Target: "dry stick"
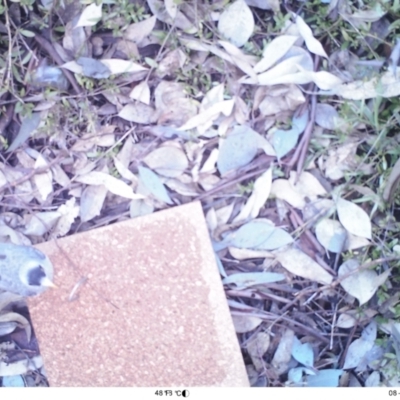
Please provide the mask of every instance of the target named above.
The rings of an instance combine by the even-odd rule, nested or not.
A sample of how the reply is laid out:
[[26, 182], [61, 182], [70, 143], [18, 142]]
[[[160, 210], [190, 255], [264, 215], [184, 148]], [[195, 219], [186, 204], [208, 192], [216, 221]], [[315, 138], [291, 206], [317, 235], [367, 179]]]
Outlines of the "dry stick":
[[238, 177], [227, 181], [195, 197], [192, 201], [201, 200], [209, 196], [214, 195], [232, 185], [261, 174], [268, 168], [269, 168], [272, 161], [274, 157], [265, 156], [261, 156], [253, 163], [249, 165], [246, 169], [253, 168], [262, 164], [269, 161], [267, 168], [261, 168]]
[[15, 105], [14, 104], [10, 104], [7, 108], [5, 113], [0, 119], [0, 135], [3, 136], [4, 134], [5, 129], [7, 128], [13, 118]]
[[5, 190], [10, 189], [17, 186], [33, 177], [34, 175], [44, 173], [55, 164], [59, 163], [61, 156], [57, 156], [55, 159], [50, 162], [47, 166], [38, 168], [37, 169], [33, 169], [28, 173], [20, 178], [10, 183], [8, 183], [0, 187], [0, 193], [4, 192]]
[[242, 312], [231, 310], [231, 314], [233, 315], [246, 316], [250, 316], [259, 318], [263, 320], [270, 321], [274, 322], [279, 319], [292, 324], [296, 326], [306, 332], [310, 335], [317, 338], [326, 344], [329, 344], [329, 339], [325, 337], [315, 330], [306, 326], [301, 323], [287, 317], [280, 315], [275, 315], [272, 313], [264, 311], [264, 312], [260, 310], [260, 313], [250, 313]]
[[[310, 242], [315, 248], [319, 253], [324, 254], [325, 250], [316, 239], [312, 234], [309, 229], [305, 228], [304, 229], [304, 233]], [[305, 225], [304, 221], [301, 218], [295, 210], [291, 207], [290, 206], [291, 214], [296, 221], [297, 225], [300, 227]]]
[[338, 278], [330, 284], [322, 286], [316, 289], [314, 288], [308, 288], [301, 290], [291, 302], [285, 306], [280, 310], [283, 313], [289, 309], [293, 305], [297, 302], [299, 298], [307, 294], [312, 293], [318, 293], [323, 291], [327, 289], [331, 289], [339, 285], [342, 281], [355, 274], [363, 270], [388, 261], [400, 260], [400, 256], [392, 256], [390, 257], [386, 257], [377, 259], [367, 263], [361, 265], [354, 270], [349, 272]]
[[307, 152], [313, 131], [315, 123], [317, 98], [314, 93], [311, 97], [311, 107], [310, 120], [303, 135], [301, 148], [300, 152], [300, 156], [297, 165], [297, 178], [298, 179], [303, 169]]
[[77, 272], [81, 275], [81, 279], [79, 281], [74, 287], [70, 295], [71, 300], [69, 301], [72, 301], [76, 291], [77, 291], [78, 287], [84, 284], [87, 284], [97, 295], [98, 296], [118, 310], [120, 310], [121, 309], [110, 300], [104, 296], [94, 287], [90, 283], [88, 278], [82, 274], [78, 266], [73, 262], [69, 256], [65, 251], [59, 244], [56, 238], [54, 241], [57, 247], [63, 255], [68, 261], [72, 266], [76, 272]]
[[[63, 65], [64, 63], [63, 61], [50, 42], [49, 42], [44, 38], [41, 36], [37, 34], [35, 34], [34, 38], [39, 45], [49, 54], [58, 65]], [[73, 87], [77, 95], [78, 94], [82, 94], [83, 92], [82, 88], [79, 86], [75, 78], [71, 72], [65, 69], [62, 69], [62, 71], [69, 81]]]

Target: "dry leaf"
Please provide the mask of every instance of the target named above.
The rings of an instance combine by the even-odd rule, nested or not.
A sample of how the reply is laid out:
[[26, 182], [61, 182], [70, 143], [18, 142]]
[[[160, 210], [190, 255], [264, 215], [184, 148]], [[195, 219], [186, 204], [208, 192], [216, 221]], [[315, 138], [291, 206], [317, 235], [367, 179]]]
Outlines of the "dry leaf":
[[264, 50], [262, 59], [256, 64], [254, 68], [254, 72], [259, 73], [266, 71], [270, 68], [285, 55], [288, 51], [294, 44], [298, 38], [297, 36], [284, 35], [276, 37], [271, 43], [270, 42]]
[[291, 248], [277, 253], [276, 261], [280, 262], [283, 267], [293, 274], [325, 285], [330, 284], [334, 278], [330, 274], [311, 258], [300, 250], [293, 248]]
[[[40, 194], [41, 202], [45, 202], [49, 195], [49, 194], [53, 192], [52, 179], [52, 174], [50, 169], [45, 172], [39, 173], [41, 174], [36, 173], [33, 178], [36, 186]], [[35, 169], [46, 167], [48, 165], [46, 161], [42, 155], [39, 153], [35, 163]]]
[[311, 29], [300, 16], [293, 13], [294, 19], [295, 17], [295, 22], [299, 32], [305, 41], [307, 47], [309, 51], [315, 54], [323, 57], [328, 58], [328, 57], [320, 42], [314, 37]]
[[92, 26], [96, 25], [100, 20], [102, 16], [102, 4], [101, 2], [98, 6], [96, 3], [92, 3], [84, 9], [75, 27]]
[[156, 21], [156, 17], [154, 15], [149, 18], [145, 20], [129, 25], [125, 31], [124, 30], [123, 37], [126, 39], [136, 43], [136, 44], [140, 45], [140, 44], [146, 36], [150, 35], [154, 28]]
[[238, 221], [247, 219], [248, 217], [255, 218], [258, 216], [261, 209], [264, 205], [270, 193], [272, 182], [272, 168], [270, 168], [259, 177], [255, 180], [253, 191], [251, 195], [244, 206], [239, 214], [234, 220], [233, 222], [238, 222]]
[[140, 199], [144, 198], [144, 196], [134, 193], [131, 187], [122, 181], [106, 173], [97, 171], [91, 171], [89, 173], [75, 177], [75, 181], [90, 185], [103, 185], [112, 193], [126, 198], [133, 199]]
[[179, 176], [185, 171], [188, 166], [188, 161], [186, 156], [184, 152], [180, 149], [175, 147], [169, 146], [163, 146], [156, 149], [147, 155], [143, 160], [152, 170], [154, 170], [161, 175], [174, 178]]
[[232, 315], [233, 325], [234, 323], [235, 331], [238, 333], [243, 333], [248, 332], [253, 330], [263, 322], [260, 318], [256, 317], [241, 315]]
[[80, 217], [82, 222], [88, 221], [99, 215], [100, 215], [108, 189], [103, 185], [93, 185], [85, 188], [82, 194], [80, 202]]
[[147, 105], [151, 104], [150, 103], [150, 89], [148, 83], [144, 80], [137, 85], [133, 88], [129, 95], [130, 99], [137, 100]]
[[[377, 290], [386, 280], [390, 274], [391, 268], [378, 276], [375, 271], [363, 269], [353, 273], [349, 276], [341, 281], [341, 285], [346, 292], [358, 299], [360, 305], [364, 304], [371, 299]], [[339, 267], [338, 274], [339, 278], [341, 278], [354, 271], [356, 271], [360, 265], [357, 259], [349, 259]]]
[[341, 223], [345, 228], [349, 232], [353, 234], [364, 238], [371, 239], [372, 230], [371, 223], [370, 219], [368, 215], [362, 208], [355, 204], [342, 198], [338, 198], [336, 202], [337, 210], [339, 219]]
[[219, 18], [218, 27], [219, 32], [232, 43], [239, 47], [243, 46], [248, 40], [252, 34], [254, 29], [254, 18], [250, 9], [244, 1], [245, 0], [237, 0], [226, 7]]

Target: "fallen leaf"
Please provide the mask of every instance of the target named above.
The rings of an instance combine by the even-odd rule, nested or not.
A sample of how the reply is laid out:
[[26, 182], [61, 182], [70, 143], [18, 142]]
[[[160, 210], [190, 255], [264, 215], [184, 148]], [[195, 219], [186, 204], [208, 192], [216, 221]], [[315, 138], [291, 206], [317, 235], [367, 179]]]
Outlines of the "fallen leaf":
[[364, 238], [371, 239], [372, 230], [371, 223], [370, 219], [368, 215], [362, 208], [355, 204], [339, 197], [336, 201], [337, 210], [339, 219], [341, 223], [347, 231], [353, 234]]
[[346, 278], [342, 280], [340, 284], [347, 293], [358, 299], [360, 305], [364, 304], [370, 300], [380, 286], [385, 282], [391, 271], [390, 269], [378, 276], [375, 271], [371, 270], [362, 269], [356, 272], [353, 271], [356, 271], [360, 265], [357, 259], [349, 259], [340, 266], [338, 272], [339, 279], [352, 272], [354, 272]]
[[291, 248], [278, 252], [276, 258], [278, 262], [280, 262], [283, 267], [293, 274], [325, 285], [332, 283], [333, 278], [330, 274], [311, 258], [300, 250], [293, 248]]
[[145, 197], [141, 195], [134, 193], [131, 187], [124, 182], [112, 176], [107, 173], [96, 171], [91, 171], [89, 173], [75, 177], [75, 181], [90, 185], [104, 185], [110, 192], [115, 194], [119, 196], [131, 199], [141, 199]]
[[264, 205], [267, 200], [270, 193], [272, 182], [272, 168], [270, 168], [265, 172], [261, 176], [257, 178], [254, 184], [254, 188], [252, 193], [243, 207], [241, 211], [238, 215], [233, 222], [247, 219], [248, 217], [255, 218], [258, 216], [261, 209]]
[[98, 6], [96, 3], [92, 3], [84, 9], [75, 27], [92, 26], [96, 25], [100, 20], [102, 16], [102, 4], [101, 2]]
[[303, 38], [309, 51], [315, 54], [323, 57], [328, 58], [328, 57], [320, 42], [314, 37], [311, 29], [299, 15], [292, 13], [293, 17], [294, 15], [296, 25], [300, 34]]
[[261, 319], [257, 317], [232, 315], [233, 325], [234, 323], [235, 331], [238, 333], [243, 333], [248, 332], [253, 330], [262, 323]]
[[220, 16], [218, 23], [218, 30], [224, 37], [234, 44], [239, 47], [243, 46], [248, 40], [252, 34], [254, 29], [254, 18], [250, 9], [247, 5], [244, 0], [237, 0], [226, 7]]
[[285, 55], [298, 39], [298, 36], [281, 35], [272, 40], [263, 51], [263, 56], [261, 60], [256, 64], [254, 68], [254, 72], [259, 73], [263, 72], [269, 69]]
[[[36, 173], [33, 177], [36, 186], [40, 194], [40, 198], [42, 203], [46, 201], [48, 197], [53, 191], [52, 178], [52, 174], [50, 168], [46, 171], [41, 173]], [[38, 154], [35, 164], [35, 169], [43, 168], [48, 166], [47, 162], [41, 154]]]

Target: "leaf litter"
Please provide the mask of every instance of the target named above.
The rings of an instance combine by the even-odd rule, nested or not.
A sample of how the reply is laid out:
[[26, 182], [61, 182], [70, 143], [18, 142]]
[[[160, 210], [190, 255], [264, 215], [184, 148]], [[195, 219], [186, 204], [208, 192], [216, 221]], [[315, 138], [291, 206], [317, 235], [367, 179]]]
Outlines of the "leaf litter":
[[[382, 365], [379, 376], [366, 358], [376, 356], [383, 363], [394, 335], [376, 318], [381, 314], [391, 323], [397, 319], [394, 272], [398, 266], [398, 187], [398, 119], [399, 101], [398, 43], [392, 35], [397, 5], [358, 8], [350, 2], [320, 4], [319, 16], [307, 3], [243, 0], [222, 3], [143, 0], [128, 13], [121, 2], [71, 2], [70, 10], [49, 0], [37, 12], [59, 33], [50, 40], [37, 23], [29, 22], [34, 10], [17, 2], [0, 12], [4, 54], [0, 78], [5, 84], [1, 92], [0, 231], [0, 240], [28, 245], [90, 229], [108, 222], [145, 215], [167, 207], [201, 199], [217, 260], [251, 383], [255, 386], [353, 386], [355, 378], [370, 386], [396, 386], [400, 383], [399, 368], [392, 361]], [[22, 314], [10, 312], [0, 304], [0, 339], [23, 329], [29, 336], [31, 327]], [[7, 365], [1, 360], [6, 351], [2, 339], [0, 345], [0, 377], [10, 374], [41, 374], [41, 360], [34, 356], [30, 367], [18, 360]], [[335, 39], [326, 33], [327, 20], [344, 24]], [[382, 33], [380, 41], [360, 40], [359, 30]], [[120, 17], [109, 19], [110, 10]], [[383, 308], [390, 299], [394, 306]], [[48, 7], [56, 13], [43, 12]], [[46, 384], [42, 374], [39, 384]]]

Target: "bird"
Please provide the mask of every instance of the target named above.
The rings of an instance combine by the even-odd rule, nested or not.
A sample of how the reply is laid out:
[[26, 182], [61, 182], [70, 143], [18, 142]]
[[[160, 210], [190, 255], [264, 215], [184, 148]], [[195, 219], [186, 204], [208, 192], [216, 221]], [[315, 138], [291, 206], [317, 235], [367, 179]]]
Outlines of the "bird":
[[46, 255], [34, 247], [29, 246], [17, 245], [9, 243], [0, 243], [0, 290], [10, 292], [25, 297], [31, 297], [42, 293], [50, 287], [56, 287], [52, 281], [54, 272], [52, 263]]

